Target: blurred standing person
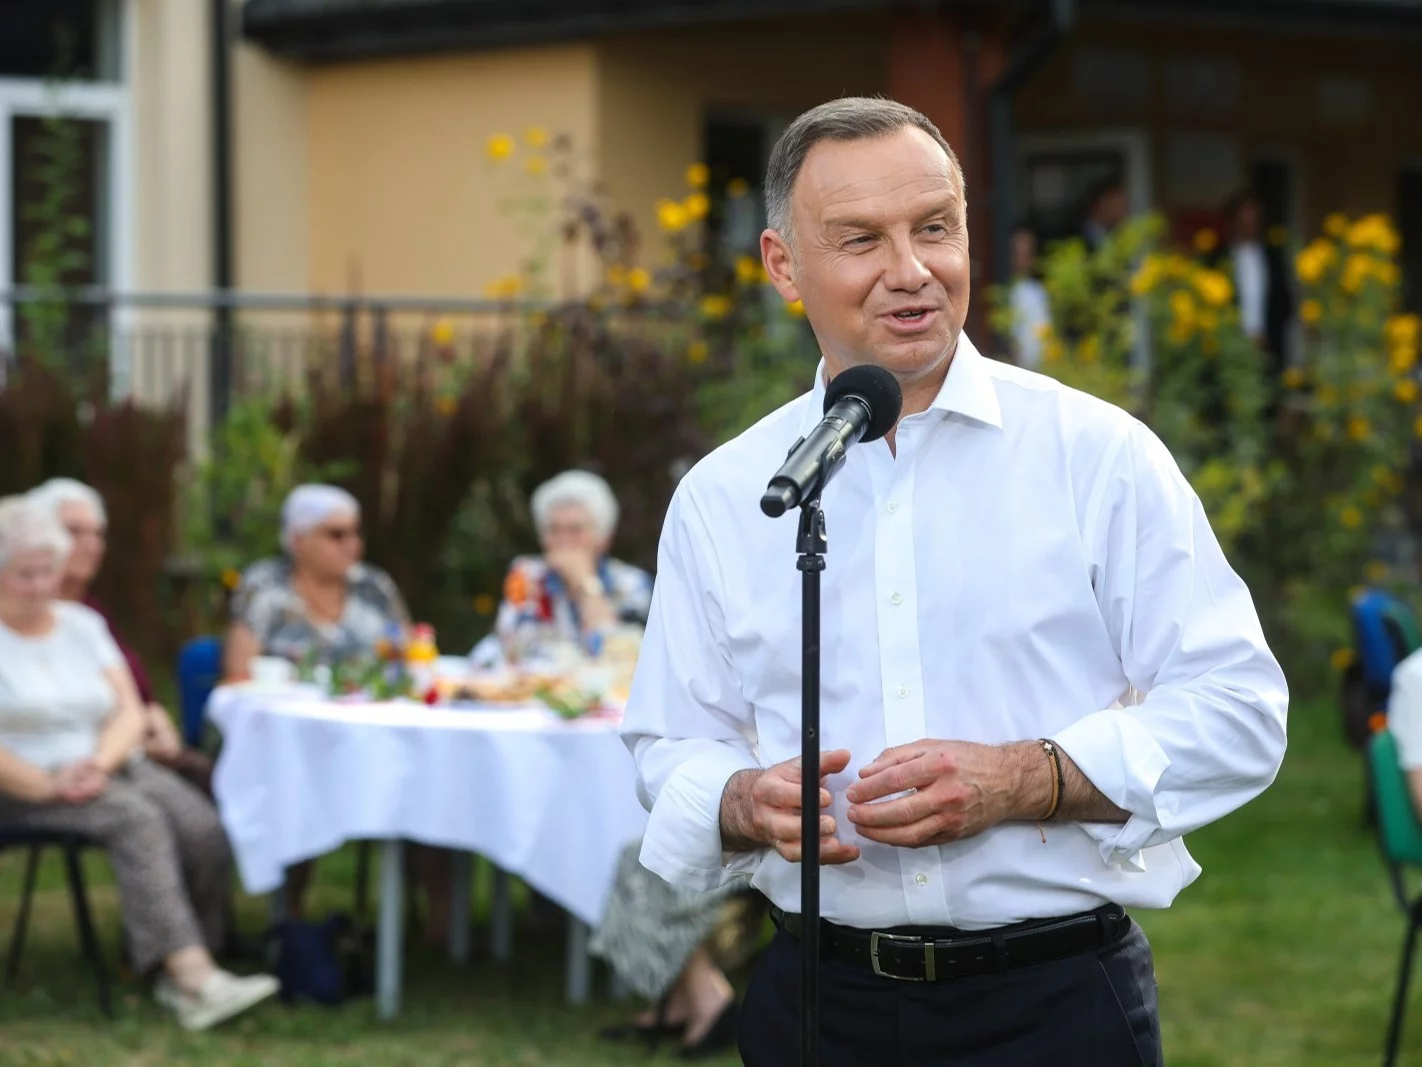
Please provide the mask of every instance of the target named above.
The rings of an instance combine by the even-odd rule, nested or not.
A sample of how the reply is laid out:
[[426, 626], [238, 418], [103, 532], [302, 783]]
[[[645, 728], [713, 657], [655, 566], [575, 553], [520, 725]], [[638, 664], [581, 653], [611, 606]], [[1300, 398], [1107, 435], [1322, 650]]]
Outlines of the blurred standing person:
[[1012, 342], [1014, 359], [1018, 365], [1033, 370], [1040, 369], [1043, 346], [1043, 334], [1051, 325], [1050, 299], [1038, 268], [1038, 241], [1036, 233], [1025, 224], [1013, 231], [1011, 246], [1013, 280], [1010, 287], [1009, 300], [1013, 318]]
[[1097, 183], [1087, 197], [1087, 208], [1081, 230], [1081, 236], [1091, 251], [1096, 252], [1125, 219], [1129, 211], [1125, 188], [1119, 180], [1113, 178]]
[[1227, 244], [1223, 251], [1231, 261], [1242, 329], [1267, 355], [1267, 364], [1271, 380], [1278, 380], [1285, 368], [1288, 323], [1292, 313], [1292, 301], [1284, 259], [1279, 249], [1268, 244], [1263, 237], [1262, 208], [1256, 195], [1246, 189], [1231, 197], [1224, 208], [1227, 230]]

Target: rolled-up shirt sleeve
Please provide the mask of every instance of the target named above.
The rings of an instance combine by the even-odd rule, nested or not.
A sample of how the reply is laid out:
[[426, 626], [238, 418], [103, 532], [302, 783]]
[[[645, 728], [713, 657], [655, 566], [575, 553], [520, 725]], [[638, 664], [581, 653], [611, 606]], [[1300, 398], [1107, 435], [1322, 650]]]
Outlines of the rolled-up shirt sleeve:
[[754, 746], [752, 709], [743, 698], [729, 659], [722, 610], [723, 599], [714, 548], [690, 488], [684, 479], [670, 505], [660, 544], [657, 573], [646, 630], [621, 731], [637, 765], [639, 795], [650, 816], [640, 855], [643, 865], [669, 882], [705, 891], [745, 876], [759, 860], [759, 853], [725, 858], [720, 836], [720, 803], [727, 782], [737, 771], [760, 767]]
[[1228, 814], [1261, 793], [1275, 778], [1286, 748], [1287, 684], [1280, 666], [1268, 648], [1249, 591], [1227, 562], [1198, 498], [1163, 445], [1147, 428], [1135, 423], [1108, 465], [1084, 531], [1098, 601], [1130, 686], [1146, 695], [1139, 703], [1095, 711], [1055, 735], [1057, 744], [1106, 798], [1130, 814], [1124, 825], [1086, 824], [1084, 828], [1099, 842], [1104, 863], [1141, 870], [1141, 850], [1179, 837]]

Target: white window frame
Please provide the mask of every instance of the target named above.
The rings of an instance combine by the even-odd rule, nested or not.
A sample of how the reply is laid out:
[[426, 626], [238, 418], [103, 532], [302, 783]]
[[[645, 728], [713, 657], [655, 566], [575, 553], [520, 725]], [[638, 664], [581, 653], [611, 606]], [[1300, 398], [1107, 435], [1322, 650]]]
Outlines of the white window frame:
[[[128, 292], [132, 287], [134, 263], [134, 180], [132, 95], [131, 86], [135, 55], [134, 13], [132, 0], [108, 0], [113, 6], [106, 13], [117, 33], [118, 77], [115, 81], [54, 83], [42, 78], [0, 77], [0, 293], [12, 290], [19, 280], [13, 277], [14, 246], [11, 217], [14, 204], [12, 127], [14, 118], [59, 116], [104, 123], [107, 131], [107, 168], [103, 176], [107, 230], [99, 244], [103, 261], [98, 272], [112, 292]], [[0, 300], [0, 346], [8, 346], [14, 339], [10, 302]], [[129, 368], [119, 366], [117, 357], [112, 371], [116, 390], [127, 377]], [[117, 330], [128, 311], [115, 310], [110, 326]], [[0, 385], [5, 370], [0, 360]]]

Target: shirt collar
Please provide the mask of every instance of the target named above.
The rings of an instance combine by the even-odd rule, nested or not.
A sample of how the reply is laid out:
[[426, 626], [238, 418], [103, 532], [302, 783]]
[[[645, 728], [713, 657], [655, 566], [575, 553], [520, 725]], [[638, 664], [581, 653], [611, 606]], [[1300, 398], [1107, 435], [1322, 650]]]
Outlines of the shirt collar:
[[[945, 414], [958, 414], [980, 424], [998, 429], [1002, 429], [1002, 414], [993, 378], [986, 365], [986, 357], [982, 356], [965, 333], [960, 333], [957, 347], [943, 385], [928, 410]], [[818, 365], [802, 432], [809, 433], [823, 416], [825, 390], [825, 364], [823, 358]]]

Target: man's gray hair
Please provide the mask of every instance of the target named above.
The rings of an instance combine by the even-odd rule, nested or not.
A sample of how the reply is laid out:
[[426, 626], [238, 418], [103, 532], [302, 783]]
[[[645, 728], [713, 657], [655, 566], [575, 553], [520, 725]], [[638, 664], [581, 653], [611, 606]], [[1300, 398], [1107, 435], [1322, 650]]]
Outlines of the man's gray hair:
[[568, 505], [581, 506], [587, 510], [602, 537], [611, 537], [616, 528], [619, 516], [619, 508], [616, 498], [607, 482], [596, 474], [579, 470], [571, 470], [562, 473], [539, 486], [531, 496], [531, 512], [536, 528], [541, 534], [550, 521], [553, 511]]
[[917, 128], [931, 136], [945, 151], [961, 192], [966, 193], [963, 173], [955, 153], [935, 124], [919, 111], [894, 101], [876, 97], [847, 97], [827, 102], [803, 113], [787, 127], [775, 144], [768, 161], [765, 189], [767, 224], [788, 240], [791, 232], [791, 198], [796, 180], [811, 149], [822, 141], [855, 141], [885, 137], [906, 128]]
[[76, 504], [89, 508], [100, 525], [107, 527], [106, 511], [101, 495], [87, 484], [70, 478], [53, 478], [27, 493], [26, 497], [38, 506], [47, 509], [57, 520], [60, 516], [60, 509], [67, 504]]
[[0, 497], [0, 569], [4, 568], [14, 557], [23, 552], [35, 550], [50, 550], [63, 564], [72, 549], [72, 540], [55, 515], [24, 496]]

